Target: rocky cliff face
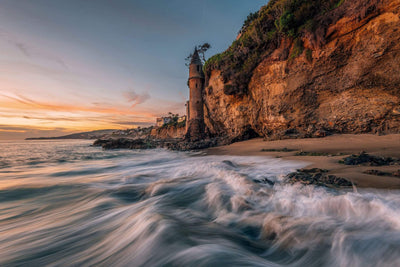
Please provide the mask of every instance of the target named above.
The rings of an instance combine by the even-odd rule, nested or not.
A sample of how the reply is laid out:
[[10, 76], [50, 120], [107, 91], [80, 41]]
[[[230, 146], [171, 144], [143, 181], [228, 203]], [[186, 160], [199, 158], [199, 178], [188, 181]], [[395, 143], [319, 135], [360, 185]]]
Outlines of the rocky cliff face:
[[184, 138], [184, 137], [186, 133], [186, 127], [184, 126], [178, 127], [180, 126], [167, 126], [159, 128], [154, 128], [151, 130], [150, 137], [156, 139], [169, 139]]
[[[227, 136], [237, 140], [244, 139], [258, 135], [273, 138], [323, 136], [330, 133], [400, 133], [400, 0], [364, 1], [353, 1], [347, 0], [339, 7], [316, 19], [319, 25], [312, 34], [304, 32], [297, 39], [282, 34], [275, 48], [262, 56], [262, 60], [252, 72], [247, 90], [228, 90], [235, 82], [227, 79], [218, 67], [208, 70], [207, 85], [204, 93], [205, 123], [211, 135], [218, 136]], [[296, 44], [299, 39], [303, 45], [300, 50]]]

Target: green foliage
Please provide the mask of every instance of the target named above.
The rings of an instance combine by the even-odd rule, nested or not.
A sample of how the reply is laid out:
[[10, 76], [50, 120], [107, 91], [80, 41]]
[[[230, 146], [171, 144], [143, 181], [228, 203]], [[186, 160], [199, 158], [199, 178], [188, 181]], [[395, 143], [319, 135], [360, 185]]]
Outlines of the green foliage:
[[242, 66], [242, 71], [246, 73], [250, 72], [258, 65], [260, 57], [262, 57], [257, 53], [253, 53], [252, 55], [248, 57]]
[[248, 47], [252, 45], [254, 42], [254, 41], [250, 34], [246, 33], [239, 39], [240, 45], [240, 46], [244, 47]]
[[293, 27], [295, 24], [295, 19], [293, 14], [289, 11], [285, 11], [279, 19], [277, 20], [275, 25], [280, 32], [287, 32], [293, 29]]
[[303, 31], [313, 32], [314, 31], [316, 26], [316, 22], [312, 19], [307, 20], [300, 28], [299, 26], [299, 30], [300, 32]]
[[251, 13], [249, 14], [244, 22], [242, 27], [239, 33], [244, 32], [249, 25], [255, 20], [258, 18], [259, 14], [259, 12], [254, 12], [256, 13]]
[[167, 128], [172, 126], [181, 127], [185, 126], [186, 125], [186, 121], [178, 122], [179, 118], [179, 114], [174, 114], [170, 112], [168, 114], [171, 119], [172, 120], [168, 123], [167, 123], [160, 127], [161, 128]]
[[336, 3], [335, 8], [337, 8], [342, 5], [345, 1], [346, 0], [340, 0], [338, 1], [340, 2]]
[[291, 61], [296, 58], [302, 54], [304, 49], [302, 40], [299, 38], [294, 39], [293, 48], [289, 57], [290, 62]]
[[291, 59], [298, 57], [304, 50], [300, 37], [306, 32], [314, 32], [319, 25], [318, 21], [322, 16], [334, 8], [342, 4], [345, 0], [270, 0], [268, 4], [264, 6], [256, 13], [250, 14], [244, 23], [241, 32], [240, 38], [232, 43], [232, 45], [224, 52], [211, 57], [205, 64], [204, 71], [208, 78], [214, 68], [221, 71], [224, 82], [230, 82], [237, 92], [246, 92], [249, 83], [254, 70], [263, 59], [274, 51], [280, 44], [280, 40], [284, 37], [294, 40], [294, 47], [290, 56]]
[[229, 49], [223, 53], [217, 54], [209, 58], [205, 63], [203, 68], [205, 72], [209, 71], [212, 69], [216, 69], [220, 67], [222, 62], [223, 62], [228, 58], [230, 57], [230, 51]]
[[275, 25], [280, 32], [296, 37], [301, 31], [305, 29], [310, 30], [314, 27], [315, 17], [328, 11], [335, 7], [339, 6], [344, 0], [329, 0], [281, 0], [276, 2], [278, 6], [282, 11], [280, 16], [275, 23]]
[[181, 122], [179, 122], [175, 125], [179, 128], [187, 126], [186, 125], [186, 120]]
[[266, 33], [265, 35], [266, 39], [264, 40], [268, 41], [272, 41], [275, 37], [276, 38], [277, 31], [275, 29], [273, 30], [272, 30]]

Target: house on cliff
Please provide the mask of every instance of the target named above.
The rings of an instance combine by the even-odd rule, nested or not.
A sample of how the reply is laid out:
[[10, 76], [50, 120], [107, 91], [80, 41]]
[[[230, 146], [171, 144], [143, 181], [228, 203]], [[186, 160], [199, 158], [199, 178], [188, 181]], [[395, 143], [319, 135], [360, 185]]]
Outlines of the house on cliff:
[[160, 128], [161, 127], [168, 125], [172, 125], [177, 126], [177, 125], [185, 123], [187, 119], [187, 117], [186, 115], [180, 116], [177, 114], [175, 115], [173, 114], [169, 116], [156, 118], [156, 127]]

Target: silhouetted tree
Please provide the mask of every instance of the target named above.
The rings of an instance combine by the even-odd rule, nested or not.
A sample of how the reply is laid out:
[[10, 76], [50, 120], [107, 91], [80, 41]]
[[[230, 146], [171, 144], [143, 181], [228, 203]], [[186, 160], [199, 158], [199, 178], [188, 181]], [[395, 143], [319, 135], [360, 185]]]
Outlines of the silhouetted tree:
[[[195, 50], [196, 48], [198, 52], [201, 57], [201, 60], [203, 61], [203, 65], [204, 64], [206, 60], [205, 57], [205, 52], [211, 48], [211, 45], [208, 43], [203, 43], [205, 44], [195, 46]], [[188, 68], [191, 60], [193, 56], [193, 53], [190, 53], [185, 59], [186, 63], [185, 64]]]

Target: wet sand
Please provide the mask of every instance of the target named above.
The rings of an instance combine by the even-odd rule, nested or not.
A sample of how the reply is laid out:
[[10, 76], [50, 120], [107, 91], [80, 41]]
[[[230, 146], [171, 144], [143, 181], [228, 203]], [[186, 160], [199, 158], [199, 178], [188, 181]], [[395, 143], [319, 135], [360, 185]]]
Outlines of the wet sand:
[[[352, 154], [356, 154], [364, 151], [371, 155], [400, 158], [400, 134], [394, 134], [382, 136], [367, 134], [356, 135], [352, 134], [345, 134], [343, 135], [335, 135], [323, 138], [291, 139], [272, 141], [265, 141], [260, 138], [236, 143], [226, 146], [211, 148], [206, 150], [208, 154], [227, 155], [244, 155], [278, 157], [287, 160], [302, 161], [310, 164], [305, 168], [319, 168], [329, 170], [329, 174], [345, 178], [354, 182], [359, 187], [365, 187], [385, 189], [400, 189], [400, 178], [391, 176], [381, 176], [366, 174], [362, 173], [367, 170], [378, 170], [386, 172], [393, 172], [400, 169], [400, 165], [384, 166], [351, 166], [340, 164], [337, 162], [347, 156]], [[295, 156], [298, 151], [309, 152], [316, 154], [325, 154], [317, 156]], [[289, 152], [279, 151], [269, 151], [272, 150], [283, 150], [281, 149], [294, 150]]]

